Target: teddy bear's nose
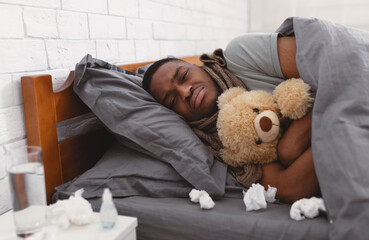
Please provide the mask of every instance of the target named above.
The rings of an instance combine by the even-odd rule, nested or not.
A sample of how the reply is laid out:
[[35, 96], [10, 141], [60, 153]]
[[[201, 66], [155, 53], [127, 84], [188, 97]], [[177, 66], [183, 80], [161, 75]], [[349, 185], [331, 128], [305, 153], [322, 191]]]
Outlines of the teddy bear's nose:
[[267, 142], [265, 143], [271, 142], [278, 138], [279, 132], [279, 122], [280, 124], [277, 114], [270, 110], [264, 110], [255, 117], [254, 121], [254, 125], [256, 132], [261, 140], [263, 142]]
[[273, 124], [270, 118], [265, 116], [263, 116], [260, 120], [259, 125], [260, 123], [260, 128], [265, 132], [269, 132], [272, 127]]

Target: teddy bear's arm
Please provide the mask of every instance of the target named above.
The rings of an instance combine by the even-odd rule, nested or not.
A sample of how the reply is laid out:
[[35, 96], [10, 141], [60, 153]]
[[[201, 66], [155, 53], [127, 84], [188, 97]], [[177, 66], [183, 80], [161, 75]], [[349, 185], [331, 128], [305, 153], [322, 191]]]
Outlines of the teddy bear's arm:
[[279, 107], [281, 111], [282, 116], [287, 117], [294, 120], [299, 119], [306, 115], [308, 111], [311, 106], [314, 99], [310, 95], [310, 86], [301, 79], [297, 79], [293, 78], [285, 81], [278, 85], [273, 92], [275, 100]]

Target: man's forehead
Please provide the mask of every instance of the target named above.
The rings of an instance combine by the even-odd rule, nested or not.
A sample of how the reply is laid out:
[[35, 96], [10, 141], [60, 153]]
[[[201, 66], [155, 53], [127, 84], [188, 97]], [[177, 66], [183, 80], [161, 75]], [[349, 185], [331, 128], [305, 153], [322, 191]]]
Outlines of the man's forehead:
[[169, 86], [170, 80], [172, 76], [178, 67], [181, 66], [178, 61], [174, 61], [172, 62], [168, 62], [159, 67], [155, 73], [153, 75], [151, 80], [150, 89], [151, 94], [158, 100], [160, 100], [158, 98], [162, 97]]
[[170, 61], [172, 62], [168, 62], [159, 67], [155, 73], [153, 75], [152, 80], [156, 81], [161, 79], [163, 81], [169, 81], [177, 69], [178, 67], [187, 65], [188, 64], [187, 62], [177, 61]]

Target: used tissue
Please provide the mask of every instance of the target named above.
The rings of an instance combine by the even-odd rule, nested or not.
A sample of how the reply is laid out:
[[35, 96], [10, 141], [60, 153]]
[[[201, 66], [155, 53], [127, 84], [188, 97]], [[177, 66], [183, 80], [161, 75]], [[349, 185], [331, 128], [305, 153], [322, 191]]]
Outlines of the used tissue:
[[201, 209], [210, 209], [214, 207], [215, 205], [215, 203], [207, 192], [203, 190], [200, 191], [193, 188], [189, 194], [189, 196], [192, 202], [198, 203], [199, 201]]
[[70, 198], [66, 200], [59, 200], [54, 204], [48, 206], [46, 211], [48, 220], [53, 224], [63, 229], [69, 228], [70, 223], [73, 223], [77, 225], [82, 225], [90, 223], [94, 220], [93, 215], [93, 211], [90, 203], [82, 197], [83, 189], [75, 191], [75, 196], [70, 196]]
[[267, 207], [267, 202], [272, 203], [276, 201], [275, 197], [277, 190], [277, 189], [268, 185], [268, 189], [266, 192], [263, 186], [258, 183], [256, 184], [252, 184], [252, 185], [248, 190], [243, 192], [244, 196], [243, 200], [245, 204], [246, 208], [246, 211], [258, 210]]
[[293, 203], [290, 210], [290, 217], [295, 220], [299, 221], [305, 219], [305, 217], [308, 218], [313, 218], [319, 215], [319, 211], [326, 211], [325, 205], [323, 199], [321, 198], [313, 197], [308, 199], [306, 198], [301, 199]]

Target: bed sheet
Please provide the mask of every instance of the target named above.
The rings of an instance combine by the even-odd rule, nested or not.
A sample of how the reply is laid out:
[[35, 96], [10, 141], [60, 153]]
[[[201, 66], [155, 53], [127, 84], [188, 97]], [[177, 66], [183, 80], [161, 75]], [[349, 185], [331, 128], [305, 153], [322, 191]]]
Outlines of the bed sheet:
[[[210, 210], [201, 210], [198, 204], [192, 203], [189, 198], [155, 198], [136, 196], [125, 198], [115, 198], [114, 201], [118, 209], [119, 214], [123, 215], [134, 216], [138, 218], [137, 239], [154, 240], [158, 239], [163, 240], [183, 239], [190, 240], [200, 240], [204, 239], [221, 240], [230, 239], [234, 240], [241, 239], [324, 239], [328, 239], [328, 232], [329, 224], [324, 214], [314, 219], [310, 219], [301, 221], [297, 221], [290, 219], [289, 214], [290, 205], [278, 203], [276, 204], [268, 204], [267, 209], [256, 211], [246, 212], [244, 203], [241, 198], [223, 198], [215, 202], [215, 207]], [[99, 198], [89, 200], [92, 205], [94, 210], [98, 212], [101, 202]]]
[[[137, 235], [139, 239], [149, 240], [160, 239], [194, 239], [198, 240], [205, 239], [223, 240], [230, 239], [234, 240], [241, 239], [328, 239], [329, 224], [325, 214], [312, 220], [296, 221], [289, 218], [290, 205], [281, 203], [273, 204], [268, 204], [267, 209], [257, 211], [247, 212], [242, 199], [243, 188], [238, 185], [234, 175], [228, 172], [225, 185], [225, 195], [220, 199], [215, 201], [215, 207], [210, 210], [202, 210], [198, 204], [192, 203], [187, 196], [192, 187], [184, 182], [168, 168], [158, 168], [151, 164], [149, 168], [142, 167], [150, 163], [147, 158], [140, 158], [138, 153], [126, 147], [115, 142], [99, 162], [92, 168], [74, 180], [56, 188], [57, 192], [53, 196], [54, 201], [67, 198], [80, 188], [86, 189], [83, 195], [92, 205], [94, 211], [99, 211], [101, 200], [99, 191], [106, 187], [110, 188], [114, 196], [114, 201], [120, 215], [125, 215], [137, 217], [138, 221]], [[157, 179], [152, 179], [154, 172]], [[166, 178], [164, 182], [157, 180]]]

